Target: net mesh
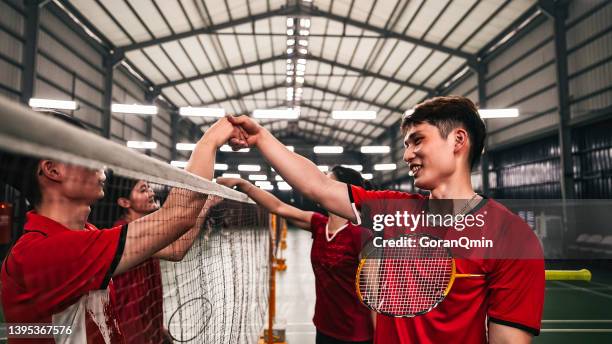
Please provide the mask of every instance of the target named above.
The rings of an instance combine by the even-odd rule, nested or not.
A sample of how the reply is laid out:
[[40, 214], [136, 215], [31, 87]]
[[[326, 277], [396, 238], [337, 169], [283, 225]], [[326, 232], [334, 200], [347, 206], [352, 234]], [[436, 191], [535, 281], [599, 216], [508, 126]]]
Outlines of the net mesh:
[[[114, 322], [127, 343], [160, 343], [165, 341], [199, 343], [255, 343], [263, 328], [268, 308], [268, 282], [270, 270], [268, 252], [270, 243], [269, 214], [241, 194], [199, 178], [45, 115], [35, 113], [0, 99], [0, 205], [0, 246], [10, 272], [2, 275], [3, 317], [8, 322], [58, 322], [78, 328], [80, 323], [85, 324], [81, 334], [89, 340], [98, 335], [111, 343], [117, 338]], [[86, 240], [74, 237], [68, 227], [62, 240], [53, 241], [55, 234], [46, 220], [38, 220], [35, 231], [23, 231], [33, 224], [31, 209], [40, 186], [40, 159], [48, 159], [64, 164], [63, 197], [54, 197], [43, 184], [45, 204], [51, 199], [64, 211], [74, 204], [74, 212], [79, 212], [85, 196], [93, 198], [88, 222], [101, 230], [89, 228], [95, 235], [86, 234]], [[109, 271], [122, 266], [124, 258], [133, 262], [126, 271], [113, 276], [111, 281], [104, 283]], [[15, 300], [27, 292], [34, 294], [28, 306]], [[17, 281], [35, 281], [35, 285], [20, 285]], [[106, 167], [105, 180], [97, 171]], [[38, 250], [29, 249], [32, 243], [40, 245]], [[24, 130], [24, 128], [46, 128], [42, 130]], [[168, 233], [180, 233], [169, 239]], [[156, 258], [146, 258], [156, 252]]]
[[[376, 312], [394, 316], [413, 316], [428, 312], [442, 300], [452, 275], [452, 259], [447, 249], [440, 247], [430, 247], [422, 246], [417, 243], [419, 238], [428, 236], [420, 235], [408, 235], [397, 238], [406, 244], [401, 247], [368, 248], [368, 252], [363, 257], [364, 261], [359, 271], [358, 280], [359, 291], [363, 302]], [[413, 241], [413, 245], [407, 244]]]

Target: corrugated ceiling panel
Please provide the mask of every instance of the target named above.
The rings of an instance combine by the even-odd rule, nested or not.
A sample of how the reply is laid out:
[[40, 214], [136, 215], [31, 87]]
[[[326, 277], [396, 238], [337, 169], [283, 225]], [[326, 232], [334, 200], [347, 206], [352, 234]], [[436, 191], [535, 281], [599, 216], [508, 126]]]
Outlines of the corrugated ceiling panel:
[[398, 0], [391, 1], [381, 1], [375, 2], [375, 7], [372, 9], [368, 6], [362, 10], [366, 11], [372, 11], [372, 14], [370, 18], [370, 24], [381, 28], [385, 26], [390, 17], [394, 16], [393, 11]]
[[[501, 4], [502, 0], [480, 2], [474, 10], [453, 32], [449, 37], [446, 45], [453, 48], [456, 48], [480, 26], [484, 20], [490, 16]], [[473, 49], [473, 46], [467, 46], [463, 49]]]
[[164, 75], [171, 80], [180, 79], [182, 77], [179, 72], [174, 66], [172, 62], [168, 57], [162, 50], [160, 46], [152, 46], [147, 48], [143, 49], [145, 53], [149, 56], [155, 65], [157, 65], [163, 74]]
[[459, 0], [461, 1], [456, 1], [450, 4], [447, 10], [442, 14], [429, 32], [425, 37], [425, 40], [439, 43], [449, 32], [477, 0]]
[[[183, 50], [178, 42], [175, 41], [164, 44], [163, 46], [169, 54], [172, 59], [181, 71], [186, 77], [191, 76], [198, 74], [198, 71], [194, 67], [194, 63], [191, 62], [189, 58], [185, 53], [185, 50]], [[186, 45], [182, 42], [183, 46]]]
[[513, 2], [496, 15], [494, 20], [492, 20], [475, 35], [466, 45], [464, 50], [474, 53], [481, 49], [485, 45], [498, 34], [511, 24], [512, 22], [528, 9], [530, 3], [526, 1], [516, 1], [518, 2]]
[[400, 108], [401, 105], [404, 104], [407, 98], [414, 90], [410, 88], [402, 87], [399, 91], [390, 101], [390, 105], [395, 107]]
[[126, 54], [127, 59], [135, 65], [138, 69], [142, 71], [148, 79], [155, 83], [162, 83], [166, 81], [165, 77], [154, 67], [150, 60], [146, 58], [142, 52], [140, 50], [136, 51], [133, 51]]
[[456, 57], [451, 57], [448, 61], [441, 66], [439, 66], [426, 84], [429, 87], [434, 88], [441, 84], [448, 76], [455, 72], [456, 68], [461, 65], [465, 61], [463, 59]]
[[[183, 6], [188, 17], [191, 22], [196, 28], [204, 26], [202, 19], [199, 13], [199, 10], [196, 4], [193, 0], [179, 0]], [[161, 8], [163, 2], [164, 5], [168, 4], [172, 5], [172, 2], [167, 1], [163, 0], [156, 0], [158, 4]], [[173, 26], [174, 28], [174, 23]]]
[[223, 64], [219, 58], [217, 51], [218, 47], [215, 41], [215, 36], [211, 35], [199, 35], [198, 37], [200, 40], [205, 51], [205, 54], [207, 57], [206, 61], [212, 65], [215, 69], [219, 69], [223, 68]]
[[201, 101], [191, 87], [187, 84], [183, 84], [176, 86], [176, 88], [188, 101], [190, 105], [198, 105], [202, 102]]
[[212, 96], [204, 80], [198, 80], [191, 83], [192, 87], [198, 92], [198, 94], [204, 101], [205, 102], [209, 102], [213, 100]]
[[413, 37], [421, 38], [424, 34], [427, 29], [431, 26], [433, 21], [440, 16], [442, 10], [448, 1], [427, 1], [421, 10], [414, 19], [411, 24], [406, 34]]
[[86, 16], [89, 21], [114, 43], [119, 46], [131, 43], [129, 39], [102, 9], [94, 0], [80, 0], [71, 2], [78, 10]]
[[[424, 63], [415, 72], [411, 80], [411, 81], [415, 82], [419, 84], [421, 83], [439, 68], [442, 63], [448, 56], [447, 54], [435, 51]], [[438, 85], [430, 85], [428, 82], [427, 86], [434, 87]]]
[[364, 68], [365, 64], [368, 60], [368, 58], [373, 51], [375, 51], [374, 47], [376, 43], [377, 39], [371, 38], [361, 38], [359, 46], [357, 52], [354, 57], [351, 65], [360, 68]]
[[[138, 15], [144, 22], [147, 28], [152, 32], [155, 37], [163, 37], [171, 34], [172, 32], [165, 23], [160, 13], [150, 1], [145, 2], [140, 0], [128, 0], [131, 6], [136, 10]], [[164, 14], [170, 23], [176, 22], [181, 24], [178, 28], [177, 26], [178, 31], [186, 31], [189, 27], [185, 17], [178, 6], [174, 5], [166, 8]], [[136, 23], [131, 23], [126, 27], [132, 34], [132, 25]], [[115, 15], [115, 4], [112, 4], [113, 8], [111, 12]], [[136, 34], [134, 34], [135, 40], [140, 41]], [[136, 25], [134, 30], [140, 30]]]
[[178, 106], [188, 106], [188, 105], [175, 88], [167, 88], [162, 91], [163, 95], [171, 101]]

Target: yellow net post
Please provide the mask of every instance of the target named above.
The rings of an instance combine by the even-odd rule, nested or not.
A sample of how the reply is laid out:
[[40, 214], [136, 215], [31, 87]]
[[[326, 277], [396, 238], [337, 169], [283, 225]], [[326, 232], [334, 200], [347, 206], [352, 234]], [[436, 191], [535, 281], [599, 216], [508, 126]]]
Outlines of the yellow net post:
[[285, 271], [287, 268], [286, 261], [284, 257], [283, 252], [287, 247], [286, 239], [287, 235], [287, 223], [286, 219], [282, 218], [280, 218], [281, 233], [280, 244], [280, 250], [278, 254], [279, 255], [276, 260], [277, 264], [276, 265], [276, 269], [279, 271]]

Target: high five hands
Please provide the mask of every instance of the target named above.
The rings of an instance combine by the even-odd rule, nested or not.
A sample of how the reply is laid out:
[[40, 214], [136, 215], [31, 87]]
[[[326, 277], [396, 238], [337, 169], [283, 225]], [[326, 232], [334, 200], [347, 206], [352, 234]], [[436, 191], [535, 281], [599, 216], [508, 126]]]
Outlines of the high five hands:
[[233, 130], [232, 135], [229, 140], [228, 143], [232, 148], [235, 151], [245, 148], [255, 146], [258, 140], [262, 135], [264, 131], [260, 125], [249, 117], [245, 115], [235, 116], [237, 117], [229, 116], [226, 117], [230, 123], [234, 126], [235, 130]]

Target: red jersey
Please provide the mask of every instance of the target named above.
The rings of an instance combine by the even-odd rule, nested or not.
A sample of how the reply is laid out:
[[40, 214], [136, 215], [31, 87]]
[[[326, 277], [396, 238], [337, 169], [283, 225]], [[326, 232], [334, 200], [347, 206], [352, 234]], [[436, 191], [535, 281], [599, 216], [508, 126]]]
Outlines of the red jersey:
[[[2, 306], [7, 323], [41, 323], [71, 327], [72, 332], [67, 338], [73, 343], [125, 343], [116, 315], [114, 289], [111, 277], [121, 258], [125, 243], [127, 226], [120, 226], [106, 230], [99, 230], [88, 222], [83, 230], [72, 230], [57, 222], [31, 211], [27, 215], [24, 233], [11, 249], [4, 262], [0, 273]], [[55, 338], [43, 338], [21, 339], [10, 338], [9, 343], [55, 343]]]
[[315, 312], [313, 320], [317, 330], [331, 337], [344, 341], [364, 341], [371, 340], [373, 336], [373, 328], [371, 311], [362, 304], [357, 297], [355, 285], [356, 279], [356, 271], [359, 264], [359, 255], [361, 250], [362, 236], [366, 230], [348, 222], [331, 236], [327, 231], [328, 218], [315, 212], [311, 219], [311, 229], [313, 241], [311, 256], [312, 267], [315, 275], [316, 297]]
[[[412, 318], [399, 318], [377, 315], [377, 324], [375, 334], [375, 343], [487, 343], [487, 321], [517, 328], [535, 335], [539, 334], [543, 309], [545, 284], [543, 259], [455, 259], [457, 273], [484, 274], [486, 278], [462, 278], [456, 279], [448, 295], [438, 306], [429, 312]], [[522, 244], [541, 252], [537, 238], [531, 229], [516, 215], [497, 202], [484, 198], [481, 202], [471, 213], [487, 214], [486, 230], [503, 234], [494, 236], [512, 241], [520, 240]], [[363, 202], [375, 200], [394, 199], [425, 199], [422, 195], [390, 191], [367, 191], [359, 187], [349, 186], [349, 196], [355, 209], [360, 209]], [[515, 233], [521, 233], [519, 238], [512, 237], [512, 231], [516, 229]], [[356, 212], [357, 220], [361, 221], [360, 214]]]
[[[113, 281], [116, 292], [116, 303], [121, 327], [128, 343], [164, 343], [163, 324], [163, 297], [161, 271], [158, 259], [151, 258], [124, 273], [113, 277]], [[122, 226], [128, 223], [124, 220], [117, 220], [113, 226]]]

